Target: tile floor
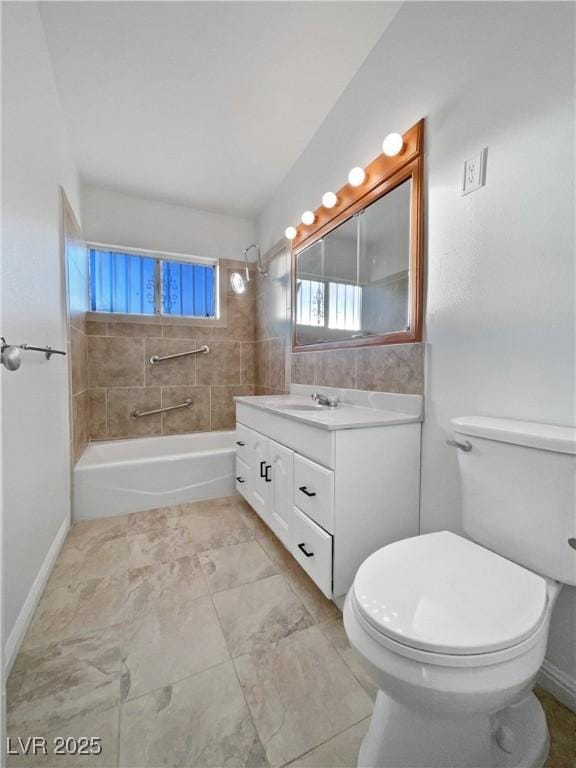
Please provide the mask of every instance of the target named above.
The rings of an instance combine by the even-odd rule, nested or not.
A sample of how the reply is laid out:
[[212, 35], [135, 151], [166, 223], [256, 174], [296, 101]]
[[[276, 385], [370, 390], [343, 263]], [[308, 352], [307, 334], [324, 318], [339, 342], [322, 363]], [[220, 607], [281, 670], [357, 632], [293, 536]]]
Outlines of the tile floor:
[[[320, 592], [240, 497], [228, 498], [76, 524], [69, 533], [14, 666], [8, 685], [8, 729], [10, 737], [45, 736], [50, 744], [55, 736], [100, 736], [104, 753], [88, 757], [9, 757], [9, 765], [129, 767], [168, 766], [251, 768], [286, 765], [325, 768], [352, 768], [371, 712], [374, 689], [353, 655], [345, 635], [338, 610]], [[539, 692], [551, 727], [552, 745], [548, 768], [573, 768], [576, 751], [576, 716], [543, 691]]]

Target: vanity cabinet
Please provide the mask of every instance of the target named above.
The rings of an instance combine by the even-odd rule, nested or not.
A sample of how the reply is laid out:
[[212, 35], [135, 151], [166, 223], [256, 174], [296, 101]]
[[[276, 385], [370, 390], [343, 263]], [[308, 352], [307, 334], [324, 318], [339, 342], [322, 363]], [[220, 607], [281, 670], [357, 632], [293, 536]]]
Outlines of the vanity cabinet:
[[327, 597], [335, 599], [345, 595], [359, 566], [371, 553], [393, 541], [418, 534], [420, 454], [420, 421], [415, 419], [411, 422], [349, 429], [323, 429], [250, 406], [248, 397], [237, 403], [236, 450], [236, 488]]

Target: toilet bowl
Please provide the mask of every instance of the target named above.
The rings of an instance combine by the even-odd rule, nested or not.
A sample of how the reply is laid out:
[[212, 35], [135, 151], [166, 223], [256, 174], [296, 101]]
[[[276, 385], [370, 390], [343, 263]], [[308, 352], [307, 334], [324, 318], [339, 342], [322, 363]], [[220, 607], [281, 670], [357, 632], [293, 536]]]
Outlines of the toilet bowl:
[[395, 542], [370, 555], [359, 568], [344, 605], [344, 625], [351, 643], [376, 683], [378, 692], [370, 727], [361, 747], [358, 765], [378, 768], [538, 768], [544, 764], [548, 749], [548, 733], [543, 711], [531, 689], [545, 654], [552, 610], [563, 583], [576, 586], [576, 505], [574, 479], [576, 472], [576, 428], [482, 416], [453, 418], [452, 423], [457, 439], [447, 441], [457, 450], [462, 496], [462, 524], [472, 541], [444, 531]]
[[379, 689], [370, 727], [361, 749], [358, 766], [409, 768], [520, 766], [529, 768], [544, 765], [548, 749], [548, 735], [543, 712], [531, 689], [545, 653], [551, 610], [561, 587], [557, 582], [544, 578], [476, 544], [446, 531], [396, 542], [376, 552], [360, 567], [344, 605], [344, 623], [349, 639]]

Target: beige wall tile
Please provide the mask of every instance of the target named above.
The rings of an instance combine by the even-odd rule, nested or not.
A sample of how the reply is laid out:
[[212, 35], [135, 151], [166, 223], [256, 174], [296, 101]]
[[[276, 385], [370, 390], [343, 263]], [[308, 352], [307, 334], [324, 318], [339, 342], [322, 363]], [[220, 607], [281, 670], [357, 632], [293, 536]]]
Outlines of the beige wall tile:
[[265, 386], [269, 384], [270, 372], [270, 345], [269, 341], [257, 341], [255, 344], [255, 382], [257, 386]]
[[391, 345], [357, 349], [357, 387], [364, 390], [383, 391], [411, 394], [421, 394], [423, 390], [423, 345], [415, 344]]
[[[164, 356], [186, 352], [201, 346], [194, 340], [150, 339], [145, 340], [145, 386], [152, 386], [160, 385], [165, 386], [187, 385], [196, 383], [196, 355], [168, 360], [154, 365], [150, 364], [150, 358], [155, 355]], [[202, 354], [203, 357], [208, 357]]]
[[310, 352], [306, 353], [293, 353], [291, 356], [291, 381], [297, 384], [310, 385], [314, 384], [315, 353]]
[[202, 344], [212, 338], [212, 327], [206, 326], [190, 325], [183, 324], [179, 325], [163, 325], [163, 338], [184, 339], [194, 339]]
[[94, 336], [88, 336], [88, 384], [90, 388], [105, 387], [119, 387], [142, 386], [144, 382], [144, 340], [140, 339], [114, 338]]
[[134, 419], [131, 418], [131, 413], [136, 410], [149, 410], [161, 408], [161, 391], [160, 387], [123, 388], [109, 389], [107, 393], [107, 422], [108, 436], [112, 438], [148, 436], [161, 434], [161, 414]]
[[180, 409], [162, 414], [162, 434], [175, 434], [210, 430], [210, 386], [190, 386], [188, 387], [163, 387], [161, 395], [162, 407], [180, 404], [190, 397], [193, 401], [193, 405], [187, 408]]
[[255, 344], [252, 342], [241, 342], [241, 384], [254, 384], [255, 378]]
[[87, 389], [87, 338], [85, 334], [73, 327], [71, 329], [70, 363], [71, 367], [71, 378], [72, 394], [74, 395]]
[[162, 338], [162, 326], [157, 323], [140, 323], [118, 322], [107, 322], [107, 335], [114, 337], [158, 338]]
[[89, 437], [89, 405], [88, 390], [84, 391], [72, 397], [72, 457], [73, 463], [76, 463], [82, 455], [88, 443]]
[[211, 386], [211, 426], [212, 430], [233, 429], [235, 425], [235, 396], [244, 396], [253, 394], [253, 386]]
[[325, 386], [348, 388], [356, 388], [356, 350], [351, 349], [349, 350], [327, 350], [322, 352], [318, 352], [315, 357], [315, 374], [314, 383]]
[[243, 295], [241, 296], [227, 296], [227, 306], [228, 310], [227, 315], [226, 327], [214, 327], [212, 333], [212, 338], [217, 339], [242, 340], [247, 339], [252, 340], [254, 337], [254, 301]]
[[198, 355], [196, 362], [196, 383], [201, 384], [240, 384], [240, 342], [214, 341], [209, 344], [211, 351], [207, 354]]
[[106, 389], [88, 389], [89, 405], [89, 431], [90, 439], [99, 440], [107, 438], [106, 412]]
[[270, 362], [269, 383], [271, 387], [279, 389], [285, 389], [286, 385], [286, 372], [285, 368], [286, 360], [286, 344], [284, 338], [279, 338], [270, 340]]
[[91, 320], [86, 322], [86, 335], [107, 336], [107, 323], [102, 321], [93, 321]]

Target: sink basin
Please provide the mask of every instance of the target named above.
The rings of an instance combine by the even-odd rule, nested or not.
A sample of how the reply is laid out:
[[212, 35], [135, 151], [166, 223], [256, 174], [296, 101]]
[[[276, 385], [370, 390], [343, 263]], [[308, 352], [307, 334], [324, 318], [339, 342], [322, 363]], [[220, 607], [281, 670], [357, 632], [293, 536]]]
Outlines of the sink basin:
[[284, 404], [278, 405], [276, 407], [283, 410], [300, 411], [316, 411], [325, 410], [326, 406], [315, 405], [311, 404]]

